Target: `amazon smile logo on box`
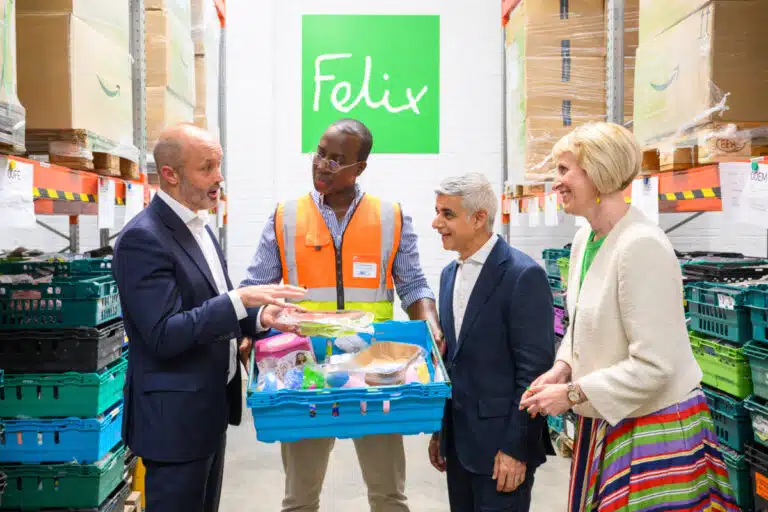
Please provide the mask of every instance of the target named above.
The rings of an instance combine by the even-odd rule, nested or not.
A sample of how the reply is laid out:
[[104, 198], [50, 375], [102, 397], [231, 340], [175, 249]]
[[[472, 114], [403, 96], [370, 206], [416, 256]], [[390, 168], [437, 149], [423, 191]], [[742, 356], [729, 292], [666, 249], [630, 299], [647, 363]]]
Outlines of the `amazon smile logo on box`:
[[342, 117], [356, 118], [368, 125], [374, 136], [374, 153], [439, 154], [440, 16], [406, 15], [303, 15], [302, 20], [302, 152], [313, 152], [321, 135], [328, 125]]

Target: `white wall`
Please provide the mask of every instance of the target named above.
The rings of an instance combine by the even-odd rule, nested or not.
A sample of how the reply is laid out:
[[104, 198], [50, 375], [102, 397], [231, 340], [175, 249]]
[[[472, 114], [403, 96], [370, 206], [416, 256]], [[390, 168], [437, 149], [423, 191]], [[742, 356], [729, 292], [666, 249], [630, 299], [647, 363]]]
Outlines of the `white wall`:
[[387, 0], [265, 0], [258, 2], [234, 2], [228, 5], [228, 138], [229, 250], [230, 270], [235, 281], [240, 279], [257, 246], [264, 223], [278, 201], [294, 198], [309, 191], [312, 187], [310, 160], [300, 152], [301, 132], [301, 14], [437, 14], [441, 15], [440, 155], [373, 155], [360, 183], [364, 189], [388, 199], [401, 202], [406, 213], [413, 217], [419, 240], [422, 264], [433, 288], [437, 290], [440, 269], [453, 257], [443, 251], [430, 226], [434, 209], [434, 187], [444, 177], [474, 170], [482, 172], [501, 190], [502, 141], [501, 36], [499, 4], [497, 0]]

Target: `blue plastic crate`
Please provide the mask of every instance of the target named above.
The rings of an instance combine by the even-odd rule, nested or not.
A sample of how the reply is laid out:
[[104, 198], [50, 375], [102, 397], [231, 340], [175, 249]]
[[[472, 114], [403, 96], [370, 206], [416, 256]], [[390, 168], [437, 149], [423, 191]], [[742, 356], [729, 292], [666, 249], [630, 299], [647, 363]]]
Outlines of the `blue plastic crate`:
[[[256, 379], [253, 361], [248, 386], [247, 406], [251, 409], [258, 441], [266, 442], [290, 442], [302, 439], [327, 437], [354, 438], [368, 435], [397, 433], [407, 435], [437, 432], [441, 427], [445, 403], [451, 392], [448, 378], [430, 331], [424, 321], [397, 322], [374, 323], [376, 340], [395, 341], [419, 345], [437, 357], [438, 367], [433, 366], [430, 356], [426, 360], [433, 381], [436, 373], [443, 381], [426, 384], [412, 383], [401, 385], [364, 388], [341, 388], [306, 390], [292, 390], [284, 389], [273, 392], [256, 391]], [[313, 347], [320, 360], [324, 359], [326, 339], [312, 338]], [[363, 339], [370, 340], [370, 336], [361, 335]]]
[[123, 412], [123, 405], [121, 401], [98, 418], [81, 419], [77, 418], [0, 420], [0, 463], [21, 463], [30, 464], [76, 462], [89, 464], [98, 461], [121, 441], [121, 431]]

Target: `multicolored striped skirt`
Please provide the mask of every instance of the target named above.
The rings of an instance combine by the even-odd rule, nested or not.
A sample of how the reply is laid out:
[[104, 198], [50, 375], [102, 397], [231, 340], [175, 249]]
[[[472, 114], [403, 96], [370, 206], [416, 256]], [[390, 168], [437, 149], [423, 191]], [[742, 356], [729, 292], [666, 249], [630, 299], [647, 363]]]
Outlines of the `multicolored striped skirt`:
[[680, 403], [644, 417], [627, 419], [612, 427], [606, 421], [580, 417], [574, 446], [568, 512], [602, 512], [739, 511], [734, 498], [705, 397], [698, 389]]

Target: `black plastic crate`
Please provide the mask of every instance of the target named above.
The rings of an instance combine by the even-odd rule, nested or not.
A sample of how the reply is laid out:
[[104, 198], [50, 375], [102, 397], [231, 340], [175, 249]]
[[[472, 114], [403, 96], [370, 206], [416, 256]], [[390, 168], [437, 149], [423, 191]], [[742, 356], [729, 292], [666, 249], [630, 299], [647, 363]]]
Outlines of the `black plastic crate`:
[[[127, 500], [131, 492], [131, 487], [127, 482], [123, 482], [112, 493], [98, 508], [78, 509], [42, 509], [38, 512], [124, 512], [124, 508]], [[8, 509], [3, 509], [3, 512], [22, 512]]]
[[768, 260], [755, 258], [733, 258], [716, 256], [695, 259], [682, 265], [684, 276], [702, 281], [718, 283], [732, 283], [750, 280], [756, 280], [768, 275]]
[[97, 327], [90, 328], [0, 331], [0, 360], [6, 373], [53, 373], [73, 371], [78, 372], [96, 372], [120, 358], [125, 337], [123, 320], [117, 319]]
[[754, 512], [768, 512], [768, 449], [763, 448], [753, 444], [747, 444], [745, 447], [745, 457], [750, 466], [750, 472], [752, 480], [752, 487], [754, 499]]

